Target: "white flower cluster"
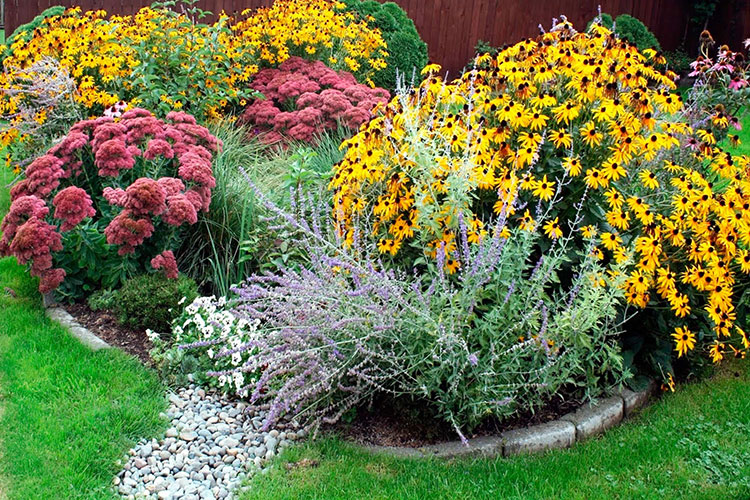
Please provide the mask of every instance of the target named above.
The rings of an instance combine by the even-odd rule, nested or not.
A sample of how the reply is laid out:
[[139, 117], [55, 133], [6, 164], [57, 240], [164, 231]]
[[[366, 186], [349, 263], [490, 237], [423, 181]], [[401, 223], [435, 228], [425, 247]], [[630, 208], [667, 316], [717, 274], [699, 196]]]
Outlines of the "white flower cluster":
[[[181, 316], [173, 321], [172, 328], [171, 347], [169, 351], [175, 353], [174, 359], [181, 359], [179, 346], [189, 345], [205, 342], [212, 342], [206, 347], [200, 347], [192, 349], [193, 356], [205, 356], [201, 365], [206, 371], [224, 371], [244, 365], [255, 352], [255, 349], [240, 349], [258, 337], [259, 320], [248, 320], [238, 317], [231, 312], [227, 299], [223, 297], [208, 296], [197, 298], [185, 308]], [[244, 386], [255, 381], [253, 375], [238, 371], [229, 376], [219, 376], [218, 381], [219, 385], [242, 396]], [[147, 330], [147, 333], [155, 346], [162, 345], [159, 334]], [[228, 352], [233, 353], [227, 356], [219, 355]]]

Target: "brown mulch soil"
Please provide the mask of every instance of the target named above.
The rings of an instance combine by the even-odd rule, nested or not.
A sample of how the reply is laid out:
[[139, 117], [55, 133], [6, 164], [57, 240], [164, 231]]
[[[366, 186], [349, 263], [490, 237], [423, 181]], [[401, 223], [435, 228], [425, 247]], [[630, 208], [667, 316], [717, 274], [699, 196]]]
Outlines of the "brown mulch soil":
[[116, 314], [109, 310], [92, 311], [87, 304], [82, 303], [64, 305], [64, 308], [82, 325], [110, 345], [115, 346], [136, 357], [144, 364], [151, 365], [151, 360], [149, 354], [152, 345], [144, 330], [135, 329], [121, 325], [117, 320]]
[[[365, 445], [409, 447], [419, 447], [459, 439], [455, 430], [449, 425], [441, 421], [421, 416], [410, 416], [402, 411], [395, 410], [392, 405], [374, 403], [370, 410], [358, 410], [353, 422], [347, 423], [340, 422], [330, 429], [346, 440]], [[579, 408], [584, 403], [578, 399], [555, 396], [533, 414], [530, 410], [503, 421], [489, 420], [478, 427], [468, 438], [496, 435], [508, 430], [536, 425], [552, 421]]]

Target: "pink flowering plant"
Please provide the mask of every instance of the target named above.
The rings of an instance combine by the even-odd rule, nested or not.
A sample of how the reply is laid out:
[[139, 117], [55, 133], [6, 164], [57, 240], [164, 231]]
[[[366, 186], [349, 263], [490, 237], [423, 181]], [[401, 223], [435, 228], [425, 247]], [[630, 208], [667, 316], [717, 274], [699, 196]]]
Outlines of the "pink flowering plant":
[[29, 265], [31, 274], [40, 278], [39, 290], [44, 293], [56, 290], [63, 296], [77, 296], [97, 286], [115, 287], [125, 279], [144, 270], [159, 270], [171, 279], [178, 276], [177, 262], [171, 249], [179, 248], [182, 229], [197, 222], [199, 212], [208, 211], [215, 182], [211, 161], [222, 145], [207, 129], [197, 124], [194, 117], [182, 112], [170, 112], [165, 120], [158, 119], [147, 110], [134, 108], [116, 118], [108, 116], [76, 123], [62, 140], [27, 166], [21, 180], [11, 189], [11, 208], [1, 224], [0, 255], [14, 255], [20, 263]]
[[251, 86], [265, 98], [256, 100], [246, 108], [242, 116], [243, 121], [254, 128], [256, 133], [265, 133], [262, 139], [270, 144], [286, 139], [310, 142], [324, 130], [336, 130], [340, 125], [355, 130], [369, 121], [373, 107], [389, 102], [390, 94], [386, 89], [372, 88], [358, 83], [352, 74], [344, 71], [335, 71], [319, 61], [310, 61], [297, 57], [291, 57], [277, 68], [264, 69], [257, 74]]
[[742, 52], [734, 52], [726, 44], [716, 48], [709, 32], [704, 31], [700, 38], [700, 56], [690, 64], [691, 71], [688, 76], [695, 78], [695, 82], [687, 94], [685, 112], [692, 127], [710, 131], [717, 140], [727, 136], [734, 141], [737, 137], [734, 131], [741, 129], [741, 114], [750, 102], [750, 66], [746, 57]]

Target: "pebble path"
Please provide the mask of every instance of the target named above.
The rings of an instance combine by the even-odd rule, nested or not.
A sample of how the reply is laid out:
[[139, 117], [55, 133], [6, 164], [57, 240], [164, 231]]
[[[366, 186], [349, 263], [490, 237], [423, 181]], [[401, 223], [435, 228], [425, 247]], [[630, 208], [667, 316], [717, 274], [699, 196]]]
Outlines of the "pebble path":
[[287, 428], [283, 423], [270, 431], [261, 431], [264, 419], [263, 411], [250, 412], [244, 403], [226, 400], [219, 394], [192, 385], [169, 396], [170, 406], [165, 416], [172, 422], [163, 440], [142, 441], [128, 453], [122, 471], [114, 478], [113, 485], [122, 496], [129, 499], [188, 500], [205, 500], [232, 499], [245, 478], [264, 470], [265, 464], [282, 450], [304, 436], [304, 430]]

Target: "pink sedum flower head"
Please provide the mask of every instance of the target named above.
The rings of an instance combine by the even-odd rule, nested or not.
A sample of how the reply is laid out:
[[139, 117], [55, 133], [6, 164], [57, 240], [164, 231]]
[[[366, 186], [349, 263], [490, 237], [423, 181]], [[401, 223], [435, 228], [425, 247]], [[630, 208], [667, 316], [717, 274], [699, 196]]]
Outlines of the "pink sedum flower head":
[[152, 236], [154, 229], [154, 225], [149, 217], [138, 217], [126, 210], [113, 219], [105, 229], [105, 235], [108, 244], [121, 246], [118, 250], [118, 255], [124, 255], [134, 253], [136, 247], [140, 245], [148, 238]]
[[153, 160], [159, 157], [167, 159], [172, 159], [175, 155], [171, 145], [166, 140], [160, 139], [151, 139], [148, 143], [146, 150], [143, 155], [144, 159], [149, 160]]
[[55, 227], [36, 217], [32, 217], [17, 229], [13, 242], [10, 245], [10, 249], [13, 255], [15, 255], [20, 264], [25, 264], [36, 257], [42, 256], [53, 251], [58, 251], [62, 250], [61, 236], [56, 232]]
[[113, 139], [103, 142], [95, 152], [95, 165], [98, 167], [100, 176], [104, 176], [117, 177], [121, 170], [127, 170], [132, 169], [135, 164], [135, 158], [123, 139]]
[[178, 178], [170, 177], [160, 177], [157, 181], [160, 186], [165, 190], [167, 197], [175, 195], [181, 193], [186, 189], [183, 181]]
[[159, 215], [166, 211], [166, 190], [156, 181], [149, 178], [139, 178], [125, 190], [126, 195], [125, 206], [130, 212], [136, 215]]
[[213, 176], [210, 159], [206, 159], [197, 149], [192, 149], [179, 157], [180, 166], [177, 172], [181, 178], [189, 183], [194, 183], [210, 189], [216, 186], [216, 182]]
[[102, 195], [108, 202], [111, 205], [118, 206], [123, 208], [126, 206], [127, 196], [126, 192], [122, 189], [118, 188], [105, 187], [103, 190]]
[[154, 270], [162, 270], [168, 279], [177, 279], [179, 274], [176, 260], [172, 251], [171, 250], [167, 250], [158, 255], [151, 260], [151, 265]]
[[64, 232], [72, 229], [87, 217], [92, 217], [96, 215], [91, 198], [84, 189], [74, 186], [69, 186], [58, 193], [53, 200], [53, 204], [55, 208], [54, 217], [63, 221], [59, 231]]
[[372, 109], [378, 104], [388, 102], [390, 95], [386, 90], [359, 84], [351, 73], [334, 71], [319, 61], [308, 61], [298, 57], [290, 57], [276, 69], [263, 69], [254, 78], [252, 88], [262, 93], [267, 100], [256, 100], [245, 109], [241, 119], [253, 127], [255, 133], [262, 134], [261, 139], [267, 143], [275, 143], [285, 137], [306, 142], [313, 141], [322, 131], [336, 129], [340, 124], [354, 129], [369, 121]]
[[178, 227], [184, 224], [192, 225], [196, 223], [198, 218], [196, 206], [183, 194], [175, 194], [167, 198], [167, 212], [162, 216], [162, 220], [168, 224]]
[[60, 179], [64, 177], [65, 173], [62, 167], [62, 160], [49, 154], [45, 154], [32, 162], [26, 169], [25, 174], [26, 178], [14, 186], [11, 190], [11, 198], [14, 199], [19, 196], [28, 195], [32, 195], [41, 198], [45, 198], [60, 185]]
[[[49, 212], [49, 208], [46, 205], [45, 201], [35, 196], [25, 195], [17, 197], [12, 203], [8, 213], [0, 225], [0, 231], [3, 233], [0, 241], [4, 242], [6, 251], [10, 251], [8, 247], [15, 236], [18, 228], [32, 217], [43, 220]], [[1, 255], [6, 256], [10, 254], [6, 253]]]

